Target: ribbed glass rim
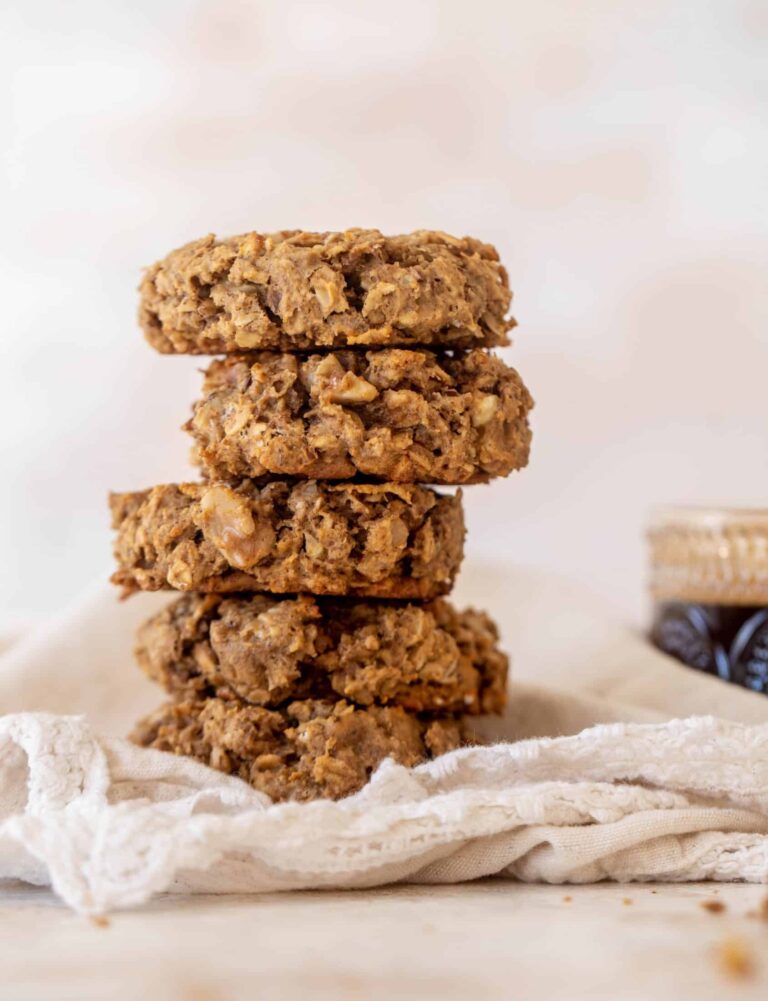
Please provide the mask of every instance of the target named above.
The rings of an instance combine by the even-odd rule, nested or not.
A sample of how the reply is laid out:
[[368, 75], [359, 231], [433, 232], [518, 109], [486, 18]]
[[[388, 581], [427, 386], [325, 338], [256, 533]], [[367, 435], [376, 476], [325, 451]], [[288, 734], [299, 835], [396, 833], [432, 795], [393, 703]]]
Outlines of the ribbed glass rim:
[[651, 509], [648, 521], [649, 529], [683, 527], [689, 526], [702, 528], [719, 529], [727, 527], [764, 528], [768, 533], [768, 508], [724, 506], [692, 505], [658, 505]]

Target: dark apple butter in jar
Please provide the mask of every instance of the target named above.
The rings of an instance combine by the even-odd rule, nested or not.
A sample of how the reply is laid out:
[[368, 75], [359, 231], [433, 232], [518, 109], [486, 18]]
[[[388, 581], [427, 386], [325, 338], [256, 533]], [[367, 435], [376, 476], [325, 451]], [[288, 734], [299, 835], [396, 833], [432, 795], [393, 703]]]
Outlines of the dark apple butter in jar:
[[651, 639], [656, 646], [687, 665], [757, 691], [768, 692], [768, 509], [696, 508], [664, 508], [655, 513], [649, 531], [651, 558], [651, 589], [654, 605]]

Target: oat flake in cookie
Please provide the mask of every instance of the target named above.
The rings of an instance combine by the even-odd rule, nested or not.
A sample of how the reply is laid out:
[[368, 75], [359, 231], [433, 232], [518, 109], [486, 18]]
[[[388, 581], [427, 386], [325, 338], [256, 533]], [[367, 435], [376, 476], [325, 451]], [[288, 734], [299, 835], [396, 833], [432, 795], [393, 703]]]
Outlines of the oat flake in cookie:
[[247, 480], [235, 485], [189, 483], [165, 485], [134, 493], [112, 495], [110, 500], [116, 537], [114, 553], [119, 568], [112, 579], [128, 591], [170, 589], [205, 592], [267, 591], [277, 593], [343, 594], [390, 598], [431, 599], [449, 591], [463, 555], [464, 522], [460, 495], [442, 495], [418, 485], [341, 483], [273, 480], [263, 485]]
[[256, 705], [275, 706], [293, 699], [342, 698], [359, 705], [398, 704], [408, 711], [447, 713], [502, 713], [506, 702], [508, 659], [498, 646], [498, 631], [488, 615], [471, 609], [460, 612], [444, 599], [422, 604], [310, 597], [284, 598], [264, 594], [227, 596], [190, 594], [182, 596], [145, 623], [138, 631], [136, 653], [141, 669], [176, 698], [199, 700], [206, 697], [239, 698]]
[[479, 349], [447, 356], [424, 350], [384, 349], [361, 352], [349, 350], [306, 357], [269, 352], [214, 361], [205, 373], [204, 394], [186, 427], [196, 440], [196, 459], [210, 480], [277, 475], [324, 479], [347, 479], [360, 475], [387, 481], [466, 484], [506, 475], [527, 465], [531, 434], [527, 416], [534, 403], [518, 374], [497, 358]]
[[456, 238], [440, 232], [419, 231], [406, 235], [386, 237], [377, 230], [353, 229], [336, 233], [285, 231], [272, 234], [250, 233], [225, 239], [208, 236], [179, 248], [148, 269], [141, 284], [140, 322], [150, 344], [163, 353], [211, 354], [266, 349], [289, 351], [366, 345], [458, 347], [490, 346], [508, 344], [507, 332], [515, 323], [507, 314], [511, 300], [507, 276], [494, 247], [471, 238]]
[[138, 745], [192, 757], [221, 771], [238, 776], [275, 800], [306, 800], [322, 797], [338, 799], [359, 791], [385, 757], [410, 767], [467, 743], [469, 736], [461, 721], [446, 717], [428, 718], [409, 713], [397, 706], [357, 708], [342, 700], [300, 700], [278, 710], [265, 709], [236, 700], [208, 699], [167, 704], [138, 724], [130, 738]]

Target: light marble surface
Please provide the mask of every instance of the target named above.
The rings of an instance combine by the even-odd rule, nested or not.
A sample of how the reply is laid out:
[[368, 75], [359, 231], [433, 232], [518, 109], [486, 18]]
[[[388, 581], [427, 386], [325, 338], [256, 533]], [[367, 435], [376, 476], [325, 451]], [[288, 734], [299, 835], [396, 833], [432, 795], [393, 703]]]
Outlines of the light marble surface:
[[[483, 881], [476, 884], [440, 887], [397, 887], [373, 891], [300, 893], [254, 897], [163, 897], [143, 909], [113, 915], [104, 926], [66, 911], [49, 892], [14, 884], [0, 892], [0, 997], [17, 1001], [157, 998], [166, 1001], [217, 1001], [221, 999], [442, 999], [615, 999], [722, 1001], [765, 998], [768, 987], [768, 924], [751, 915], [765, 896], [764, 888], [738, 885], [624, 886], [604, 884], [582, 887], [529, 886], [505, 881]], [[752, 956], [753, 970], [741, 978], [727, 972], [718, 954], [728, 939], [736, 939]], [[725, 904], [723, 912], [711, 914], [700, 905], [709, 900]]]

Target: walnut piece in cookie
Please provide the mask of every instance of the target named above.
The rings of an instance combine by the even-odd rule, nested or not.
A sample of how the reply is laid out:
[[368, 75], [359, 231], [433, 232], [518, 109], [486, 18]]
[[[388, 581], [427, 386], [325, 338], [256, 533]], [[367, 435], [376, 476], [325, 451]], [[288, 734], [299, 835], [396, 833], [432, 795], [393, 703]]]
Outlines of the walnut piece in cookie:
[[247, 570], [269, 554], [276, 540], [274, 528], [263, 520], [255, 521], [247, 499], [227, 486], [213, 485], [202, 494], [199, 503], [200, 513], [198, 524], [204, 535], [225, 557], [232, 566], [242, 570]]

